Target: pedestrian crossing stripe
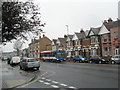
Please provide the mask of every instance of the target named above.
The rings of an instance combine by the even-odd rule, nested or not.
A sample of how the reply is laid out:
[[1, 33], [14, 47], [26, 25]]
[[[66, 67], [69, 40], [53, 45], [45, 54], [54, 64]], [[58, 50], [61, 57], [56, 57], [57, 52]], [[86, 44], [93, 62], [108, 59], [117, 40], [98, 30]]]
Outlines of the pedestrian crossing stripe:
[[[66, 88], [76, 89], [76, 87], [72, 86], [68, 86], [67, 84], [56, 82], [58, 81], [53, 81], [49, 79], [41, 78], [42, 80], [39, 80], [39, 82], [45, 84], [45, 85], [49, 85], [54, 88], [58, 88], [62, 86]], [[43, 79], [44, 79], [45, 80], [43, 80]]]

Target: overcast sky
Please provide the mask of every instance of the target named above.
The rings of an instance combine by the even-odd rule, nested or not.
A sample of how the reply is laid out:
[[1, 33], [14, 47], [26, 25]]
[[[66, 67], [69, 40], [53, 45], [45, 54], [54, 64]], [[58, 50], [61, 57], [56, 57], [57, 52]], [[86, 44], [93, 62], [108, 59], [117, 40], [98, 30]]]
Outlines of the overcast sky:
[[[40, 8], [41, 14], [41, 18], [42, 22], [45, 22], [46, 24], [45, 28], [43, 28], [44, 32], [46, 32], [45, 35], [52, 40], [53, 39], [57, 39], [59, 37], [63, 37], [65, 33], [66, 35], [67, 33], [67, 27], [64, 25], [68, 25], [69, 30], [69, 34], [74, 34], [74, 32], [79, 32], [82, 27], [84, 31], [85, 30], [89, 30], [91, 26], [92, 27], [98, 27], [102, 25], [102, 22], [110, 17], [111, 18], [114, 20], [116, 20], [118, 17], [118, 1], [120, 0], [98, 0], [100, 1], [94, 0], [35, 0], [35, 2], [39, 5], [41, 9]], [[12, 51], [13, 49], [13, 45], [10, 44], [3, 47], [4, 52], [5, 51]], [[26, 42], [28, 43], [23, 45], [23, 49], [24, 48], [29, 46], [27, 44], [30, 42]]]

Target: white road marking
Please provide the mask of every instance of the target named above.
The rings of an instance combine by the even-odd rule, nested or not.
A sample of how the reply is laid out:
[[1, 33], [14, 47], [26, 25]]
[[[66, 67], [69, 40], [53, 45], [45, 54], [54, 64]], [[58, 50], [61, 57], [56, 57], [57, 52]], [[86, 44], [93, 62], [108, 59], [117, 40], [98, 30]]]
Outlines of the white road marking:
[[50, 85], [55, 88], [59, 88], [59, 86], [54, 85]]
[[41, 78], [44, 79], [46, 78]]
[[46, 79], [48, 81], [52, 81], [50, 79]]
[[71, 86], [68, 88], [72, 88], [76, 89], [76, 87]]
[[39, 82], [43, 82], [45, 81], [39, 80]]
[[[47, 85], [49, 85], [53, 87], [54, 88], [59, 88], [59, 85], [73, 89], [76, 89], [76, 87], [65, 85], [67, 84], [60, 83], [56, 81], [53, 81], [49, 79], [41, 78], [44, 79], [47, 81], [51, 81], [51, 83], [46, 82], [42, 80], [39, 80], [39, 82], [41, 82]], [[52, 85], [52, 83], [59, 84], [58, 86], [56, 85]]]
[[65, 84], [59, 84], [62, 86], [68, 86]]
[[44, 84], [49, 85], [51, 84], [47, 82], [43, 82], [45, 83]]
[[53, 81], [52, 82], [57, 84], [59, 82]]

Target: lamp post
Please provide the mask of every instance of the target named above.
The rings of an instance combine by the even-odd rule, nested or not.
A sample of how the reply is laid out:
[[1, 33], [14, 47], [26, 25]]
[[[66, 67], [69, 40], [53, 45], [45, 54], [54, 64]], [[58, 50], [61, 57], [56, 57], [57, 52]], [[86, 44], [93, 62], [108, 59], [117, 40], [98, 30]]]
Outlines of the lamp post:
[[69, 34], [69, 30], [68, 25], [64, 25], [67, 27], [67, 36]]

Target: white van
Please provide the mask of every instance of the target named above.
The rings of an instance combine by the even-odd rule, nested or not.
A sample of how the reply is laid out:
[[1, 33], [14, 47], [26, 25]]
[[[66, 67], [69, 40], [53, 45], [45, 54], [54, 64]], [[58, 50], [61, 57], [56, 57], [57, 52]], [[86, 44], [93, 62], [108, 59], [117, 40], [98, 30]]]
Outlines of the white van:
[[20, 62], [20, 57], [19, 56], [15, 56], [14, 58], [13, 56], [10, 62], [11, 66], [13, 64], [19, 64]]

